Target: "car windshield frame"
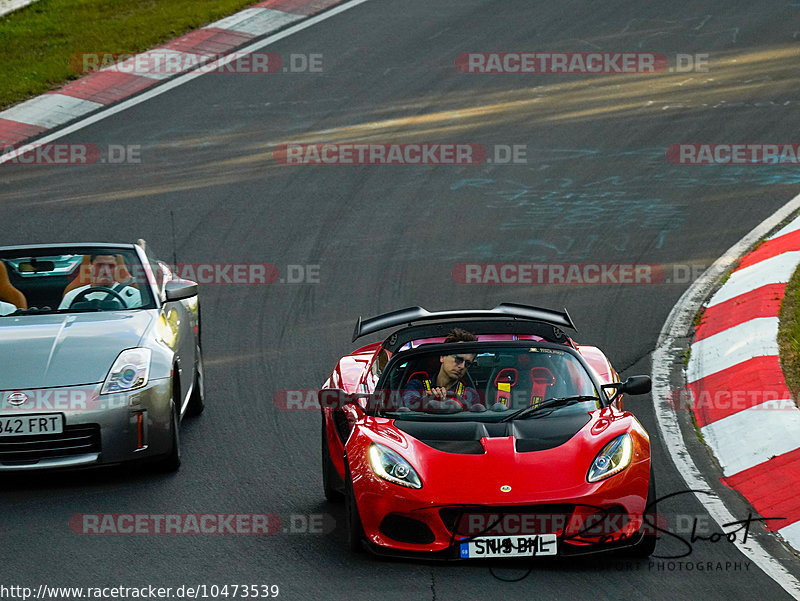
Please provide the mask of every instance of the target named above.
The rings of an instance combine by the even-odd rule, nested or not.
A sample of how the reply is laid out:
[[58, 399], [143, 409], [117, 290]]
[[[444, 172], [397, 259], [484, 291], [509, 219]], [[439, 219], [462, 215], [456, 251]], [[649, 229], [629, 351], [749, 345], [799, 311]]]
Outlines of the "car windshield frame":
[[[144, 253], [137, 245], [126, 244], [87, 243], [85, 244], [14, 246], [0, 247], [0, 260], [5, 265], [11, 284], [23, 293], [28, 304], [28, 310], [19, 309], [15, 312], [0, 316], [0, 318], [36, 315], [68, 315], [72, 314], [122, 312], [159, 309], [161, 300], [154, 291], [149, 265], [145, 265]], [[127, 308], [106, 306], [97, 303], [96, 307], [58, 309], [58, 305], [50, 306], [54, 303], [36, 305], [34, 292], [25, 286], [25, 280], [36, 281], [36, 285], [43, 287], [50, 296], [57, 301], [57, 290], [61, 283], [53, 284], [51, 290], [47, 290], [47, 279], [63, 278], [65, 288], [80, 275], [81, 264], [84, 256], [89, 254], [122, 256], [127, 270], [138, 285], [137, 289], [141, 295], [140, 306]], [[53, 270], [25, 273], [18, 270], [20, 263], [32, 259], [47, 261], [57, 260], [67, 263], [67, 265], [56, 264]], [[37, 292], [42, 295], [41, 287]], [[42, 310], [46, 306], [50, 309]]]
[[426, 421], [450, 420], [461, 421], [499, 422], [518, 411], [519, 407], [512, 407], [502, 411], [493, 411], [488, 407], [482, 411], [457, 410], [451, 411], [408, 411], [383, 408], [381, 399], [394, 390], [388, 386], [394, 371], [409, 360], [418, 357], [454, 354], [477, 354], [506, 349], [519, 352], [533, 348], [551, 351], [570, 356], [583, 370], [587, 383], [590, 383], [598, 400], [582, 401], [544, 408], [539, 416], [561, 413], [561, 409], [570, 406], [592, 404], [592, 411], [608, 406], [611, 402], [600, 394], [602, 384], [588, 364], [576, 349], [563, 344], [543, 341], [518, 340], [514, 341], [489, 341], [423, 344], [414, 348], [394, 353], [382, 372], [376, 384], [371, 407], [368, 401], [367, 413], [374, 416], [405, 420]]

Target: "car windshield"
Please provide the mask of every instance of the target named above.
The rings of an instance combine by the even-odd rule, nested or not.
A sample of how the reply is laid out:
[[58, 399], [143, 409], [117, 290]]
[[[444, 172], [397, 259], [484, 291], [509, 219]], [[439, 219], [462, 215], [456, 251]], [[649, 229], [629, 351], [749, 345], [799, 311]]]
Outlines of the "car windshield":
[[501, 421], [511, 419], [536, 418], [550, 415], [597, 409], [601, 406], [596, 387], [583, 364], [569, 352], [548, 344], [535, 344], [528, 346], [503, 346], [491, 347], [464, 344], [462, 352], [456, 352], [462, 345], [448, 345], [446, 350], [410, 353], [407, 358], [399, 354], [383, 374], [379, 383], [375, 401], [381, 412], [397, 419], [435, 419], [443, 415], [450, 419], [476, 419], [480, 421]]
[[34, 249], [0, 251], [0, 317], [37, 314], [95, 312], [156, 308], [145, 270], [135, 251], [130, 249], [96, 247], [82, 248]]

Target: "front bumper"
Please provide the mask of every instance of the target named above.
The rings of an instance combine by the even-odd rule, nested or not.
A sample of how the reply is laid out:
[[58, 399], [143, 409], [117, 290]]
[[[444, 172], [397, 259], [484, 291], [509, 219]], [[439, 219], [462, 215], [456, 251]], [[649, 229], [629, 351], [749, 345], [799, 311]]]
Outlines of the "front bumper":
[[475, 537], [496, 537], [541, 534], [555, 534], [557, 539], [557, 556], [573, 556], [614, 550], [632, 546], [639, 542], [648, 523], [644, 517], [649, 478], [649, 460], [632, 465], [622, 473], [594, 487], [587, 486], [586, 494], [566, 495], [561, 497], [516, 499], [501, 503], [494, 499], [487, 503], [481, 503], [476, 499], [438, 499], [434, 502], [421, 490], [404, 489], [367, 476], [368, 482], [361, 481], [356, 498], [368, 548], [377, 554], [407, 557], [427, 557], [431, 559], [459, 560], [461, 544]]
[[[19, 417], [60, 415], [63, 419], [63, 433], [15, 436], [0, 434], [0, 472], [14, 472], [34, 470], [87, 467], [155, 457], [166, 454], [171, 447], [171, 415], [170, 404], [172, 389], [170, 378], [149, 381], [147, 387], [128, 393], [100, 395], [101, 384], [83, 386], [17, 391], [0, 391], [0, 417]], [[13, 392], [23, 392], [29, 399], [22, 404], [14, 407], [6, 401]]]

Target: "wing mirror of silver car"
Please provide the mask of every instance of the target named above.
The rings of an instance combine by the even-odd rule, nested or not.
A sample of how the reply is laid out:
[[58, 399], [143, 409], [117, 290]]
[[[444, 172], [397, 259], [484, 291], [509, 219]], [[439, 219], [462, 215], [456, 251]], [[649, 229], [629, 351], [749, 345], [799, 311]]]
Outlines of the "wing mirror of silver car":
[[187, 299], [198, 295], [198, 284], [190, 280], [174, 279], [167, 282], [165, 286], [165, 295], [167, 301], [177, 301]]

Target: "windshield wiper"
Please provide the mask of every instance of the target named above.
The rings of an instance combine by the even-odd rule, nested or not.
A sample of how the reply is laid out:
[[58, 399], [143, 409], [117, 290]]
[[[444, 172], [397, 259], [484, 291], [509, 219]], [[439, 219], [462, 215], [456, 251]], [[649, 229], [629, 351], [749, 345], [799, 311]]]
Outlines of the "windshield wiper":
[[535, 405], [523, 408], [503, 418], [500, 422], [505, 422], [517, 419], [523, 419], [533, 414], [542, 409], [554, 407], [560, 405], [567, 405], [572, 403], [593, 400], [601, 400], [597, 397], [592, 395], [577, 395], [573, 396], [546, 399]]

